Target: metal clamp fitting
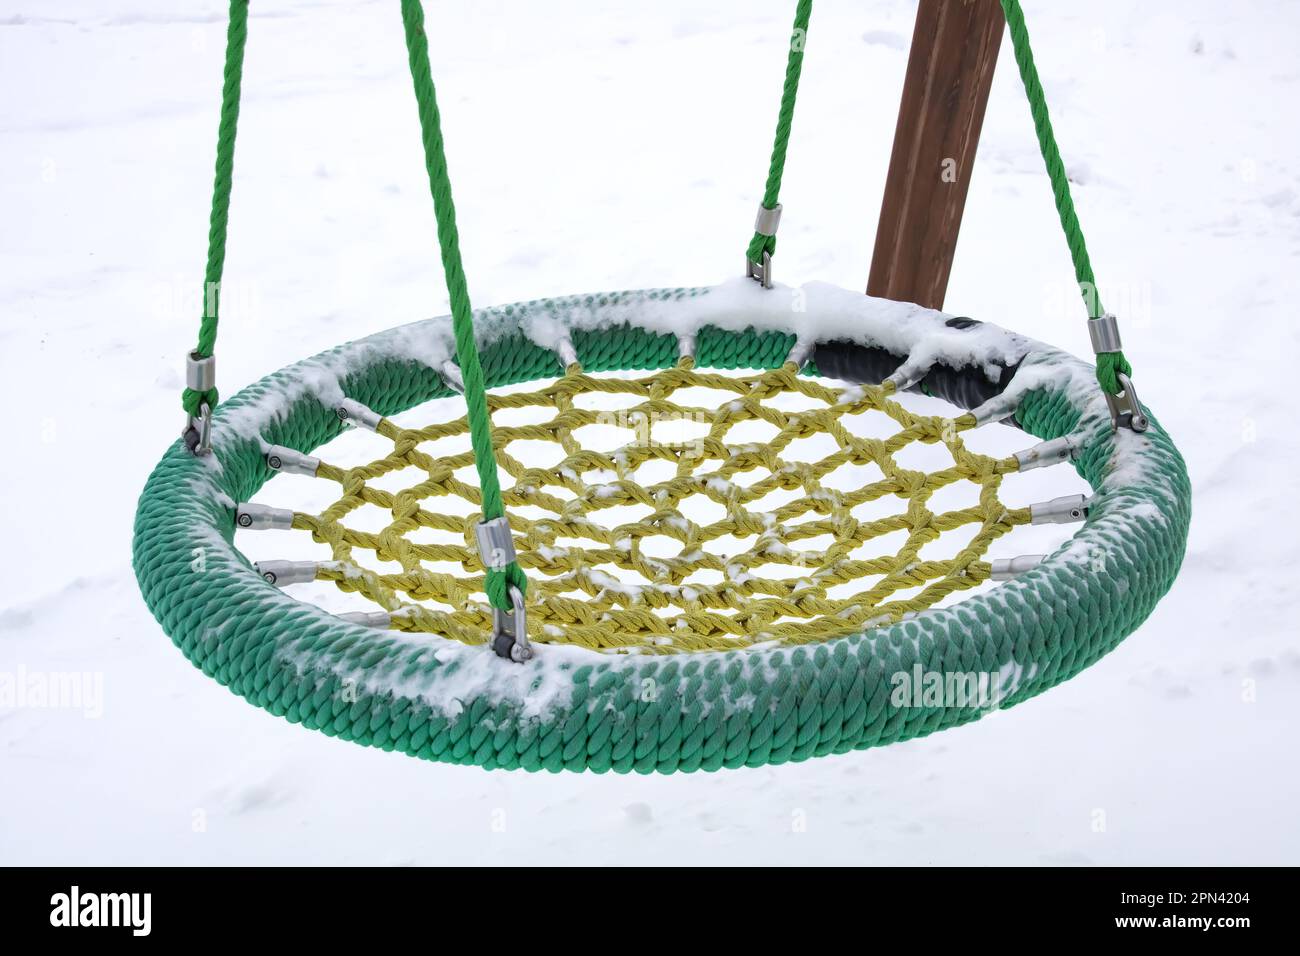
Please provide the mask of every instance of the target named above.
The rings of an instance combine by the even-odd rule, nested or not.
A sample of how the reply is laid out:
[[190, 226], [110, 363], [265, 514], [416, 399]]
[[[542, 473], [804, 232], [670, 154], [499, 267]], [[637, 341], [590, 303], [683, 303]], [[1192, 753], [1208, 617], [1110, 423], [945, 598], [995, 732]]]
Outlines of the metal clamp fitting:
[[201, 356], [195, 351], [188, 354], [186, 365], [186, 387], [194, 391], [204, 392], [215, 388], [215, 355]]
[[252, 503], [239, 503], [236, 508], [235, 522], [239, 528], [251, 530], [288, 530], [292, 528], [294, 514], [293, 510], [276, 508]]
[[994, 581], [1009, 581], [1031, 570], [1043, 561], [1046, 556], [1041, 554], [1034, 554], [1030, 555], [1023, 555], [1008, 559], [996, 559], [991, 562], [990, 579]]
[[559, 360], [562, 368], [566, 370], [571, 366], [579, 363], [577, 352], [570, 338], [566, 335], [559, 340], [554, 348]]
[[[187, 447], [193, 454], [201, 456], [209, 453], [211, 449], [211, 433], [212, 415], [211, 406], [206, 402], [202, 402], [199, 416], [187, 415], [182, 437]], [[187, 355], [186, 368], [186, 387], [192, 391], [205, 392], [215, 389], [215, 355], [203, 357], [196, 352], [192, 352]]]
[[311, 582], [315, 580], [319, 566], [317, 562], [303, 561], [269, 560], [254, 563], [254, 567], [258, 574], [274, 586], [283, 587], [290, 584]]
[[265, 459], [268, 467], [274, 471], [315, 477], [320, 464], [320, 459], [283, 446], [270, 446], [266, 452]]
[[475, 533], [480, 559], [486, 570], [503, 571], [516, 561], [516, 549], [507, 518], [503, 515], [494, 519], [481, 521], [475, 527]]
[[1113, 314], [1107, 313], [1099, 317], [1088, 321], [1088, 330], [1094, 353], [1098, 354], [1118, 352], [1122, 349], [1117, 319]]
[[762, 255], [762, 262], [755, 262], [746, 257], [746, 273], [748, 277], [759, 281], [763, 288], [768, 289], [773, 288], [771, 261], [771, 253], [765, 250]]
[[532, 658], [533, 654], [526, 631], [526, 613], [522, 592], [512, 584], [509, 589], [512, 606], [512, 611], [504, 611], [493, 607], [493, 632], [491, 642], [492, 649], [498, 656], [521, 664]]
[[[910, 364], [910, 361], [906, 361], [882, 380], [882, 384], [891, 383], [897, 393], [903, 392], [915, 385], [923, 379], [929, 370], [929, 368]], [[985, 403], [987, 407], [991, 403]]]
[[1123, 373], [1118, 373], [1117, 378], [1123, 390], [1119, 395], [1104, 394], [1111, 415], [1113, 430], [1123, 427], [1129, 428], [1133, 431], [1139, 433], [1146, 431], [1149, 426], [1149, 420], [1143, 411], [1130, 377]]
[[347, 424], [355, 425], [376, 432], [383, 417], [361, 403], [349, 398], [343, 398], [337, 405], [335, 411], [340, 420]]
[[1046, 502], [1037, 503], [1030, 505], [1031, 524], [1064, 524], [1082, 521], [1087, 515], [1090, 502], [1083, 494], [1058, 497]]
[[754, 230], [757, 234], [769, 237], [775, 237], [779, 225], [783, 208], [782, 204], [777, 203], [775, 207], [769, 208], [760, 204], [756, 217]]
[[1022, 472], [1038, 468], [1050, 466], [1072, 459], [1077, 455], [1079, 448], [1077, 441], [1069, 435], [1039, 443], [1014, 455]]
[[449, 360], [442, 364], [440, 371], [441, 377], [448, 388], [461, 395], [465, 395], [465, 387], [461, 370], [453, 361]]
[[[508, 588], [513, 610], [507, 612], [493, 606], [493, 631], [491, 641], [492, 650], [499, 656], [522, 664], [533, 656], [526, 632], [526, 614], [522, 591], [512, 585]], [[481, 562], [487, 570], [503, 571], [516, 560], [516, 550], [507, 517], [501, 516], [493, 519], [481, 521], [475, 525], [475, 534]]]
[[814, 341], [797, 339], [786, 358], [785, 363], [792, 363], [801, 371], [811, 357], [815, 346]]

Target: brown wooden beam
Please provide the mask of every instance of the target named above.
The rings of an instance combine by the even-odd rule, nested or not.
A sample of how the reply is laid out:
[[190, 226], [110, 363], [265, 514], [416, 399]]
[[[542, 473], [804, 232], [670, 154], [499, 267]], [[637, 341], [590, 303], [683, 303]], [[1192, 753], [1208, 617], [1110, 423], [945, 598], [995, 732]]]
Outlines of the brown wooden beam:
[[866, 293], [939, 309], [943, 305], [978, 143], [1005, 22], [999, 0], [920, 0]]

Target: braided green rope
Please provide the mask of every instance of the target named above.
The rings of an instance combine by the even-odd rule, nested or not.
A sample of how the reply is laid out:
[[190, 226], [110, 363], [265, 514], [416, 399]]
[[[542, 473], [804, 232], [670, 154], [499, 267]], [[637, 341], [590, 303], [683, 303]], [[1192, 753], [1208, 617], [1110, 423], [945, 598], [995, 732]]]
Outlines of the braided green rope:
[[[217, 332], [221, 281], [223, 273], [234, 156], [248, 15], [249, 0], [231, 0], [229, 17], [213, 196], [210, 220], [203, 300], [204, 306], [195, 353], [201, 358], [212, 356]], [[216, 388], [202, 391], [185, 388], [181, 402], [189, 415], [197, 417], [204, 402], [213, 410], [219, 401]]]
[[[1051, 183], [1056, 207], [1069, 249], [1075, 274], [1091, 320], [1104, 315], [1084, 237], [1072, 199], [1068, 178], [1053, 132], [1045, 96], [1034, 61], [1027, 29], [1019, 0], [1001, 0], [1013, 43], [1015, 57], [1027, 96], [1040, 149]], [[1097, 354], [1097, 378], [1103, 390], [1112, 395], [1122, 391], [1116, 374], [1131, 375], [1132, 368], [1122, 352]]]
[[[273, 474], [264, 464], [263, 441], [309, 452], [338, 435], [342, 425], [300, 382], [319, 375], [321, 356], [252, 384], [217, 411], [217, 424], [253, 414], [258, 436], [237, 428], [215, 428], [214, 469], [174, 441], [149, 480], [136, 515], [133, 558], [143, 597], [163, 628], [195, 666], [248, 701], [290, 721], [346, 740], [433, 760], [502, 768], [668, 773], [781, 763], [906, 740], [972, 721], [990, 712], [988, 706], [895, 701], [895, 675], [986, 673], [1005, 683], [998, 707], [1018, 705], [1096, 662], [1144, 620], [1173, 580], [1184, 552], [1190, 513], [1190, 490], [1184, 464], [1156, 419], [1140, 441], [1119, 441], [1102, 412], [1077, 389], [1047, 380], [1026, 394], [1015, 418], [1034, 437], [1085, 436], [1076, 467], [1097, 493], [1087, 519], [1071, 544], [1014, 583], [900, 623], [813, 645], [681, 657], [574, 653], [514, 670], [477, 650], [425, 635], [421, 639], [343, 621], [262, 581], [230, 543], [235, 530], [227, 501], [250, 499]], [[645, 329], [639, 314], [704, 290], [658, 290], [569, 297], [488, 309], [479, 324], [504, 325], [587, 310], [610, 317], [599, 331], [573, 331], [574, 347], [587, 370], [673, 367], [678, 358], [675, 339]], [[391, 347], [343, 346], [327, 354], [329, 364], [349, 367], [347, 393], [385, 416], [449, 393], [432, 368], [399, 358], [403, 332], [384, 334]], [[794, 321], [780, 331], [700, 329], [696, 359], [698, 368], [779, 368], [796, 338]], [[515, 333], [482, 348], [483, 373], [491, 387], [554, 376], [554, 354]], [[1041, 358], [1061, 370], [1078, 364], [1075, 358], [1046, 347]], [[1080, 553], [1104, 556], [1103, 566], [1077, 559]], [[195, 548], [206, 556], [202, 573], [195, 573]]]
[[[460, 252], [457, 228], [434, 84], [432, 78], [421, 0], [402, 0], [401, 6], [410, 68], [418, 107], [427, 173], [433, 198], [442, 263], [451, 305], [453, 329], [463, 382], [474, 457], [482, 495], [482, 514], [486, 521], [504, 514], [480, 358], [474, 336], [471, 305]], [[513, 608], [508, 588], [513, 585], [523, 594], [527, 586], [526, 576], [515, 561], [504, 570], [488, 570], [484, 587], [492, 605], [505, 611]]]
[[[812, 8], [812, 0], [799, 0], [793, 27], [784, 85], [769, 170], [762, 203], [764, 208], [773, 209], [777, 206], [787, 152], [803, 59], [803, 49]], [[761, 264], [764, 253], [774, 255], [776, 244], [775, 236], [768, 236], [755, 232], [746, 251], [748, 260], [756, 265]]]

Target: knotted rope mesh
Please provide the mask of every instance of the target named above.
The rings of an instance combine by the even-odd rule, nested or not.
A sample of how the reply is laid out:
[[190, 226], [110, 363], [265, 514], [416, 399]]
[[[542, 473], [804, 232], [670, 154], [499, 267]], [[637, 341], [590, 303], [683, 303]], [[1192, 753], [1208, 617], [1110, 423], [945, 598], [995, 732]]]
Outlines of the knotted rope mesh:
[[[914, 413], [893, 398], [893, 385], [840, 387], [800, 375], [793, 364], [747, 375], [704, 372], [685, 357], [676, 367], [634, 378], [595, 377], [572, 364], [561, 377], [531, 391], [489, 394], [498, 464], [514, 481], [502, 491], [521, 565], [529, 576], [527, 627], [531, 641], [653, 653], [724, 649], [772, 641], [794, 644], [823, 640], [902, 619], [989, 579], [989, 565], [981, 558], [995, 539], [1030, 519], [1028, 509], [1006, 507], [997, 496], [1003, 474], [1017, 470], [1014, 458], [996, 459], [968, 450], [961, 436], [977, 424], [970, 413], [953, 419]], [[385, 456], [347, 470], [322, 461], [316, 477], [338, 483], [342, 496], [318, 514], [295, 513], [294, 525], [329, 546], [333, 560], [322, 563], [318, 575], [387, 609], [394, 628], [437, 633], [477, 645], [491, 634], [491, 614], [473, 534], [481, 501], [464, 416], [427, 427], [405, 428], [385, 418], [377, 431], [394, 446]], [[901, 464], [900, 452], [916, 444], [946, 448], [951, 462], [933, 471]], [[932, 506], [936, 491], [969, 482], [978, 500], [951, 511]], [[948, 557], [926, 558], [921, 550], [950, 531], [967, 539]], [[381, 530], [361, 530], [355, 517], [368, 505], [387, 513]], [[583, 445], [591, 426], [617, 436], [604, 451]], [[882, 436], [870, 437], [856, 423], [868, 413], [888, 424]], [[511, 409], [530, 411], [537, 424], [503, 424]], [[558, 456], [539, 464], [536, 442], [558, 445]], [[443, 454], [435, 446], [460, 439], [465, 450]], [[694, 401], [700, 390], [724, 399], [707, 406]], [[822, 455], [806, 456], [809, 438], [821, 438]], [[898, 546], [885, 554], [886, 538]]]

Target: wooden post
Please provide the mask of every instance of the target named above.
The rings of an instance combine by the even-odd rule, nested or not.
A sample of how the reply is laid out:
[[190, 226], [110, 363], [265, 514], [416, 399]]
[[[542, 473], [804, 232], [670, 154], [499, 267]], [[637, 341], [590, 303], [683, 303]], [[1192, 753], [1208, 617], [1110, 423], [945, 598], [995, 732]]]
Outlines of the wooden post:
[[920, 0], [866, 293], [938, 309], [943, 305], [974, 161], [1005, 22], [999, 0]]

